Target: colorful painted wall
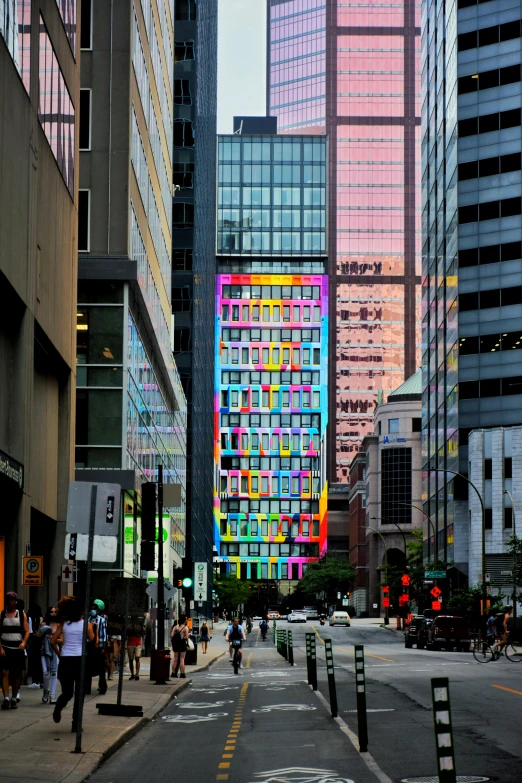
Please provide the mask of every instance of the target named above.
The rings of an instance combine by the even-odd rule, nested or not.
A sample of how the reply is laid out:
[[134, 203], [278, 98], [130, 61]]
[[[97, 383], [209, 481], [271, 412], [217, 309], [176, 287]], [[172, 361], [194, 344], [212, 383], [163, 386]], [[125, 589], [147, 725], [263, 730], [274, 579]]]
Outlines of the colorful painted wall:
[[328, 292], [326, 275], [285, 275], [221, 274], [216, 277], [215, 446], [215, 541], [218, 552], [218, 563], [226, 563], [227, 573], [252, 579], [300, 579], [306, 564], [326, 550], [327, 534], [327, 494], [326, 469]]

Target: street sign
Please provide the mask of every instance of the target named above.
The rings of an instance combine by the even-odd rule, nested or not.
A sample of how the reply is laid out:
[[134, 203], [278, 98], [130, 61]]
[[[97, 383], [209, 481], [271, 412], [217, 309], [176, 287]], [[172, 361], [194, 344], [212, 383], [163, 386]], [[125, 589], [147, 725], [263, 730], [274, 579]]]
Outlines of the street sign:
[[73, 583], [77, 581], [77, 568], [75, 564], [73, 565], [65, 564], [61, 566], [61, 583]]
[[435, 586], [430, 590], [430, 594], [436, 599], [441, 595], [442, 591], [436, 586]]
[[488, 574], [487, 572], [485, 575], [485, 582], [488, 583], [491, 581], [490, 576], [489, 572]]
[[[150, 598], [151, 598], [153, 602], [157, 603], [157, 594], [158, 588], [156, 580], [148, 585], [145, 591]], [[170, 598], [174, 595], [174, 588], [172, 584], [166, 579], [164, 581], [164, 602], [167, 603]]]
[[[120, 485], [110, 483], [96, 483], [97, 488], [95, 518], [95, 536], [118, 536], [119, 522], [121, 488]], [[87, 534], [88, 536], [91, 504], [91, 494], [93, 483], [87, 482], [71, 481], [69, 485], [66, 524], [66, 533]]]
[[348, 599], [342, 599], [342, 605], [344, 606], [348, 606], [349, 604], [349, 603]]
[[43, 583], [43, 556], [27, 556], [23, 558], [23, 586], [41, 586]]
[[341, 593], [339, 592], [337, 592], [337, 599], [340, 600], [341, 598]]
[[386, 597], [384, 598], [383, 599], [383, 606], [384, 608], [388, 608], [390, 605], [390, 599]]
[[201, 601], [207, 601], [207, 562], [194, 562], [194, 572], [195, 576], [194, 581], [194, 595], [196, 600]]
[[432, 610], [438, 611], [441, 610], [442, 606], [441, 602], [439, 601], [432, 601]]
[[409, 594], [401, 594], [403, 595], [399, 596], [399, 606], [401, 606], [401, 607], [405, 605], [409, 602], [409, 598], [410, 598]]
[[[93, 546], [93, 561], [112, 563], [117, 561], [118, 537], [106, 535], [102, 536], [95, 535]], [[66, 535], [64, 555], [65, 559], [87, 560], [89, 535], [67, 533]]]
[[447, 572], [442, 570], [432, 571], [427, 570], [424, 575], [426, 579], [442, 579], [447, 577]]

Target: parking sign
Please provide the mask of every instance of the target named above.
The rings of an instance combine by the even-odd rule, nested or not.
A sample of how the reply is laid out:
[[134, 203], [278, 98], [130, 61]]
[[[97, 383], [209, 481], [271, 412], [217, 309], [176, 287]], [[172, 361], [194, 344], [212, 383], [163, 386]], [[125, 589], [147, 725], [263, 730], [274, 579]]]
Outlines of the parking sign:
[[194, 596], [197, 601], [207, 601], [207, 562], [194, 562]]

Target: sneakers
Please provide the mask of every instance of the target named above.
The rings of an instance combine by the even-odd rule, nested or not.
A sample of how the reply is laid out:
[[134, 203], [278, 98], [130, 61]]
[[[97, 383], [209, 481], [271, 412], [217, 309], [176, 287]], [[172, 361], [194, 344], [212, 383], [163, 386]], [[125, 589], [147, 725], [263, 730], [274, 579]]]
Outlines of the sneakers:
[[172, 678], [178, 678], [178, 677], [177, 673], [173, 672], [172, 672], [170, 676]]
[[0, 708], [0, 709], [4, 710], [8, 710], [10, 707], [10, 702], [9, 698], [6, 698], [2, 704]]
[[56, 704], [57, 701], [56, 696], [52, 697], [51, 695], [50, 700], [50, 704]]
[[42, 698], [42, 703], [48, 703], [49, 699], [49, 691], [44, 689], [44, 692]]
[[34, 681], [31, 685], [27, 686], [30, 689], [39, 689], [40, 687], [40, 683], [34, 683]]
[[19, 703], [21, 699], [20, 693], [18, 693], [16, 697], [16, 702]]
[[129, 678], [129, 681], [131, 681], [135, 679], [135, 675], [131, 675]]
[[180, 676], [181, 679], [185, 679], [186, 678], [186, 674], [185, 673], [181, 673]]
[[137, 682], [140, 678], [139, 675], [135, 675], [134, 678]]
[[10, 703], [10, 708], [13, 709], [17, 709], [18, 707], [17, 701], [14, 699], [12, 699]]

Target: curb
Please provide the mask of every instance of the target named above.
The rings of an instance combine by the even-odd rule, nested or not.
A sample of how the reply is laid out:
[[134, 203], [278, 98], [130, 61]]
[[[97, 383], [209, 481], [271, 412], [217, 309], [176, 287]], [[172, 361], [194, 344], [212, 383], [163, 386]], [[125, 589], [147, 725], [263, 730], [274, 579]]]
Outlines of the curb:
[[[83, 780], [87, 780], [113, 755], [124, 745], [137, 734], [147, 725], [153, 721], [157, 715], [171, 703], [176, 697], [193, 683], [189, 676], [184, 683], [179, 683], [177, 688], [171, 692], [170, 697], [157, 711], [152, 717], [141, 717], [137, 724], [131, 727], [127, 730], [105, 751], [100, 756], [96, 763]], [[208, 670], [213, 664], [219, 660], [226, 654], [226, 650], [220, 655], [204, 667], [198, 667], [192, 674]]]

